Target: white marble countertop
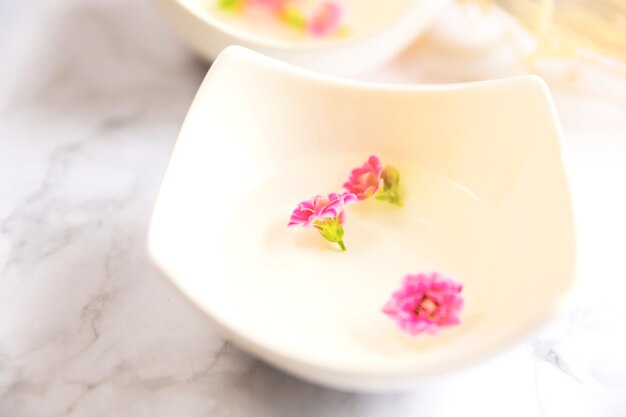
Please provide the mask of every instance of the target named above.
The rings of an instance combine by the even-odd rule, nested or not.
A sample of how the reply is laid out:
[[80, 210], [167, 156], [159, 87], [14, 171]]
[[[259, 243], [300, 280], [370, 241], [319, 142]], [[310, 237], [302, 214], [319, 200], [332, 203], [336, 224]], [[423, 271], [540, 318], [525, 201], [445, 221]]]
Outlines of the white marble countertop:
[[[194, 59], [168, 30], [147, 0], [27, 0], [0, 3], [0, 310], [0, 417], [78, 416], [301, 416], [451, 416], [460, 415], [509, 416], [626, 416], [626, 324], [623, 301], [626, 290], [626, 77], [616, 69], [611, 74], [578, 64], [566, 69], [542, 68], [552, 90], [563, 125], [580, 242], [578, 281], [567, 308], [554, 322], [516, 348], [472, 368], [424, 384], [411, 393], [374, 395], [340, 393], [307, 384], [266, 366], [224, 342], [202, 316], [161, 279], [145, 255], [146, 227], [155, 195], [179, 127], [207, 66]], [[454, 9], [445, 14], [428, 34], [389, 66], [360, 78], [390, 82], [445, 82], [500, 77], [525, 71], [514, 48], [502, 46], [515, 35], [490, 17], [483, 21]]]

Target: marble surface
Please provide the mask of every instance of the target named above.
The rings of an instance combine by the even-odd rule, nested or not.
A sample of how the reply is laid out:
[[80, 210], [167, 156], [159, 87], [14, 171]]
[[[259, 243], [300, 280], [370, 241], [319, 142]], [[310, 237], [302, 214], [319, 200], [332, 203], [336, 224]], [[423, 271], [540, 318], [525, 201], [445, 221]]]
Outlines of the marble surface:
[[[262, 364], [219, 338], [201, 314], [162, 280], [145, 255], [145, 239], [150, 211], [181, 121], [208, 66], [195, 59], [170, 32], [147, 0], [25, 0], [0, 2], [0, 286], [0, 417], [76, 416], [349, 416], [450, 416], [454, 415], [521, 416], [626, 416], [626, 323], [624, 316], [626, 225], [626, 77], [623, 70], [582, 63], [555, 65], [545, 61], [538, 67], [551, 86], [563, 125], [580, 242], [577, 285], [563, 313], [521, 345], [469, 369], [424, 383], [413, 392], [379, 395], [336, 392], [302, 382]], [[526, 44], [501, 16], [482, 16], [452, 7], [424, 37], [390, 65], [359, 78], [388, 82], [450, 82], [499, 77], [528, 71], [521, 57]]]

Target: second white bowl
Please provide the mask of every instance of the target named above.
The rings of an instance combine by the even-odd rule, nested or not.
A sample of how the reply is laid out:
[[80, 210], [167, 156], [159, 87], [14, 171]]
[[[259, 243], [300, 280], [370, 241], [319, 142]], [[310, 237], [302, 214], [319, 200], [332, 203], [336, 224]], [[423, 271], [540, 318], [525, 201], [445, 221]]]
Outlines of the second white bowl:
[[390, 2], [380, 2], [376, 0], [344, 0], [345, 6], [358, 29], [352, 34], [340, 39], [297, 41], [285, 39], [260, 32], [252, 27], [229, 22], [222, 17], [213, 0], [154, 0], [162, 13], [184, 40], [201, 56], [211, 61], [226, 47], [232, 45], [240, 45], [275, 58], [310, 69], [337, 75], [351, 75], [368, 70], [384, 63], [398, 53], [420, 34], [449, 0], [394, 0]]

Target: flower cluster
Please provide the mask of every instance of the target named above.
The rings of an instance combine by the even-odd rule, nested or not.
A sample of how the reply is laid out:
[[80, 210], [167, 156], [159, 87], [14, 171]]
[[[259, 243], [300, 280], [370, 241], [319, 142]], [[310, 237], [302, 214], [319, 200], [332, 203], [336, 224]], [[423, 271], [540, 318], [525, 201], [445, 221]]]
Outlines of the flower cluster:
[[[370, 199], [376, 199], [402, 206], [402, 201], [399, 182], [400, 178], [398, 170], [391, 166], [384, 167], [377, 155], [371, 155], [363, 165], [352, 170], [348, 179], [343, 185], [346, 190], [343, 194], [333, 193], [324, 196], [319, 195], [298, 204], [291, 216], [288, 226], [314, 227], [326, 240], [338, 244], [342, 251], [346, 250], [343, 240], [344, 234], [343, 224], [345, 207], [349, 204]], [[442, 328], [460, 323], [459, 315], [464, 303], [461, 293], [463, 287], [449, 278], [435, 272], [428, 274], [421, 273], [405, 276], [401, 288], [394, 292], [382, 311], [393, 319], [401, 329], [413, 337], [423, 333], [430, 334], [436, 333]]]
[[391, 166], [383, 167], [378, 156], [372, 155], [365, 164], [360, 167], [353, 169], [348, 180], [343, 186], [347, 191], [342, 194], [332, 193], [326, 196], [319, 195], [298, 204], [291, 217], [288, 226], [315, 227], [326, 240], [338, 244], [342, 251], [346, 250], [343, 240], [344, 232], [343, 228], [344, 208], [348, 204], [373, 198], [390, 202], [398, 205], [402, 205], [399, 188], [399, 172]]
[[313, 36], [319, 37], [335, 35], [342, 31], [345, 18], [345, 14], [343, 9], [340, 4], [332, 1], [324, 1], [320, 3], [314, 2], [314, 6], [310, 6], [311, 1], [297, 0], [219, 0], [219, 5], [222, 10], [231, 11], [243, 11], [257, 9], [263, 10], [274, 16], [281, 22], [286, 25], [303, 33], [307, 33]]
[[437, 273], [406, 275], [401, 287], [393, 293], [390, 300], [385, 304], [382, 311], [394, 319], [400, 328], [414, 337], [423, 332], [432, 334], [437, 332], [442, 328], [460, 323], [459, 314], [463, 306], [463, 299], [461, 295], [462, 285], [455, 282], [451, 279]]

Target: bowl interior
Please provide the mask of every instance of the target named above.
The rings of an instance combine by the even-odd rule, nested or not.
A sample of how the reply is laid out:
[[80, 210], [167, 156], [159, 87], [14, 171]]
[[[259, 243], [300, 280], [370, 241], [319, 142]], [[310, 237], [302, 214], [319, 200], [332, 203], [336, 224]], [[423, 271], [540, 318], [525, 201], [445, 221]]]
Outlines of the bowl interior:
[[[343, 38], [329, 38], [323, 37], [319, 38], [305, 35], [275, 21], [271, 16], [260, 13], [229, 13], [219, 9], [217, 0], [178, 0], [189, 9], [208, 19], [227, 24], [232, 30], [264, 40], [296, 43], [321, 44]], [[427, 0], [395, 0], [381, 5], [380, 1], [372, 0], [340, 0], [339, 2], [345, 11], [347, 28], [346, 37], [350, 38], [368, 34], [379, 30], [392, 24]]]
[[[545, 88], [539, 79], [531, 77], [456, 86], [421, 88], [371, 86], [315, 75], [238, 48], [231, 48], [215, 63], [200, 90], [180, 134], [154, 213], [150, 241], [151, 255], [175, 284], [212, 317], [225, 334], [248, 350], [289, 371], [326, 383], [324, 372], [346, 376], [345, 387], [362, 386], [369, 377], [380, 382], [443, 370], [494, 352], [545, 318], [557, 299], [571, 284], [574, 255], [574, 240], [569, 196], [560, 151], [558, 126]], [[345, 228], [348, 251], [342, 254], [312, 231], [285, 227], [296, 203], [317, 194], [339, 191], [351, 168], [361, 164], [373, 152], [400, 170], [406, 199], [403, 209], [372, 201], [348, 207]], [[434, 270], [449, 274], [464, 284], [466, 302], [462, 324], [434, 336], [411, 338], [403, 335], [380, 309], [406, 273]]]

